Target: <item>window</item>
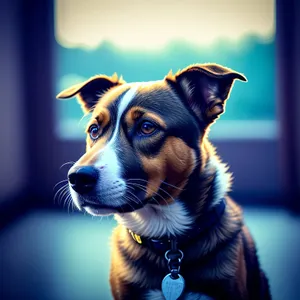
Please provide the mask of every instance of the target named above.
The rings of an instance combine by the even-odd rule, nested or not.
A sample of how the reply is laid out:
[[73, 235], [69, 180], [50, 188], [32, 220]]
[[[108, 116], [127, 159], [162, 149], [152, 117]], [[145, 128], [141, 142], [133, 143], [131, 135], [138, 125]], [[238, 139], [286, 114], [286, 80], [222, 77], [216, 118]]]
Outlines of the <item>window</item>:
[[[144, 81], [162, 79], [171, 68], [174, 72], [192, 63], [215, 62], [229, 67], [245, 74], [249, 83], [236, 82], [227, 105], [226, 112], [212, 128], [211, 136], [215, 139], [239, 138], [276, 138], [275, 77], [274, 4], [273, 0], [230, 0], [226, 1], [220, 0], [211, 1], [199, 0], [156, 0], [146, 1], [138, 0], [105, 2], [93, 0], [80, 1], [66, 0], [55, 0], [55, 27], [57, 58], [56, 70], [56, 92], [100, 73], [111, 75], [115, 72], [122, 75], [126, 81]], [[80, 122], [82, 113], [76, 101], [56, 101], [58, 137], [64, 139], [82, 139], [84, 121]]]

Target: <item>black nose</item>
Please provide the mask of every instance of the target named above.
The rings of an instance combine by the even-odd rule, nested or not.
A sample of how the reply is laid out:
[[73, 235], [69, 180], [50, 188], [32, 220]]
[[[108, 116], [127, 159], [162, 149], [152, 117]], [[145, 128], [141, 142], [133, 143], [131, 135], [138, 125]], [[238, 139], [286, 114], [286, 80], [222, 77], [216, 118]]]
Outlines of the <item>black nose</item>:
[[81, 194], [85, 194], [91, 191], [95, 186], [97, 182], [99, 175], [98, 170], [95, 168], [91, 166], [77, 166], [79, 167], [74, 167], [69, 170], [68, 176], [69, 182], [71, 186], [77, 193]]

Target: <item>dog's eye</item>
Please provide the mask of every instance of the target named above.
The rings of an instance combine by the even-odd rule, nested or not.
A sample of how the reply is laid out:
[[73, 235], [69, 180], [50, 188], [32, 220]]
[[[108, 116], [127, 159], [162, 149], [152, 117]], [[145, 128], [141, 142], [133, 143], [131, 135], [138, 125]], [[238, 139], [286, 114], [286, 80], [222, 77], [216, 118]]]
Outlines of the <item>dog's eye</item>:
[[149, 135], [153, 133], [157, 128], [157, 126], [151, 122], [147, 121], [145, 121], [141, 123], [140, 127], [139, 132], [144, 135]]
[[100, 128], [98, 125], [94, 124], [93, 124], [89, 127], [88, 131], [91, 139], [94, 140], [98, 139], [101, 133]]

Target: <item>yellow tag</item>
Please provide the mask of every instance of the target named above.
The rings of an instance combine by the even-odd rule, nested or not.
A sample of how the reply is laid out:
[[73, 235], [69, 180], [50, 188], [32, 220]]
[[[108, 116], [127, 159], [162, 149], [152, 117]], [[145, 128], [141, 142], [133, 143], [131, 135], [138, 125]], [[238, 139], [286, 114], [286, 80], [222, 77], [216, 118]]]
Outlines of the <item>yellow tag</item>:
[[142, 242], [141, 237], [130, 230], [129, 229], [129, 233], [130, 233], [132, 237], [137, 243], [142, 244]]
[[134, 233], [135, 237], [135, 240], [140, 244], [142, 244], [141, 237], [139, 235], [135, 234]]

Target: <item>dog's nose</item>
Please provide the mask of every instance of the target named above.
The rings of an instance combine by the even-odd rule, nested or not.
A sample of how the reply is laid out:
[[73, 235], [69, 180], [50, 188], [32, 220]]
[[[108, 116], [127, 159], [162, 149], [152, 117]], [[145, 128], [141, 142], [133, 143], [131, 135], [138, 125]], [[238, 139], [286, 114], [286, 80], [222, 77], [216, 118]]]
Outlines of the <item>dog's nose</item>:
[[68, 176], [69, 182], [71, 186], [77, 193], [81, 194], [85, 194], [91, 191], [95, 186], [99, 177], [99, 173], [97, 169], [95, 167], [89, 166], [77, 166], [79, 167], [74, 167], [69, 170]]

